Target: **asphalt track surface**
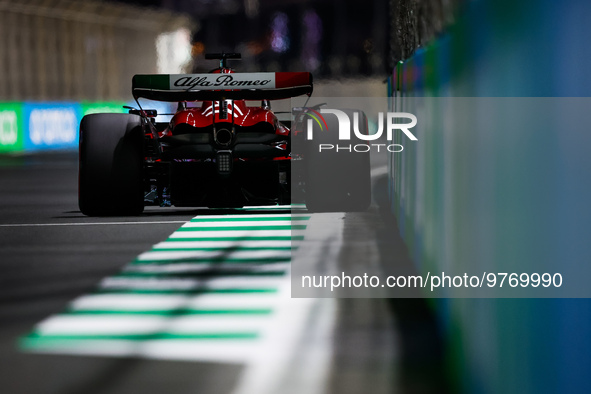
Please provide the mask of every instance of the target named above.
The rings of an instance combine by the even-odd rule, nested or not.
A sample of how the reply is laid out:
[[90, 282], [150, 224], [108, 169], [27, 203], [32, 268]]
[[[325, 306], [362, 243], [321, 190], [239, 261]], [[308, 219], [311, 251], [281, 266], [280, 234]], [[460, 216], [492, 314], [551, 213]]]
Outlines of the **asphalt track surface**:
[[[66, 354], [22, 351], [22, 338], [41, 322], [62, 312], [71, 301], [96, 293], [97, 285], [106, 278], [117, 276], [131, 261], [167, 238], [192, 218], [236, 214], [232, 211], [199, 209], [149, 208], [139, 217], [115, 218], [87, 218], [77, 208], [77, 170], [76, 153], [54, 153], [32, 155], [0, 157], [0, 371], [0, 392], [8, 394], [38, 394], [231, 393], [255, 392], [286, 393], [425, 393], [446, 391], [442, 348], [434, 320], [423, 300], [365, 299], [312, 300], [308, 304], [309, 313], [298, 331], [298, 338], [282, 356], [286, 367], [279, 371], [267, 347], [257, 341], [244, 353], [258, 353], [258, 367], [252, 372], [252, 365], [234, 356], [231, 345], [214, 357], [139, 357], [135, 354], [126, 355]], [[385, 203], [384, 176], [374, 179], [374, 196], [376, 203], [368, 213], [344, 215], [343, 246], [350, 238], [359, 242], [361, 236], [371, 237], [376, 250], [371, 251], [382, 264], [388, 264], [394, 254], [400, 264], [410, 264], [393, 220], [379, 210]], [[354, 254], [341, 251], [332, 263], [344, 267], [353, 264]], [[252, 210], [248, 214], [288, 214], [288, 211]], [[378, 233], [365, 231], [364, 226], [380, 229]]]

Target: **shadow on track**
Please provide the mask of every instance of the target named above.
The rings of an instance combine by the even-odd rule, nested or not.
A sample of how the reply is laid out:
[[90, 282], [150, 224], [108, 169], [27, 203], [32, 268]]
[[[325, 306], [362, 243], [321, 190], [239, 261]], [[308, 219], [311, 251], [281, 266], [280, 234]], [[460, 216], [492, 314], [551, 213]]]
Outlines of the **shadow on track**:
[[[433, 393], [442, 394], [451, 392], [449, 378], [446, 374], [447, 370], [444, 337], [430, 300], [426, 298], [389, 298], [388, 302], [396, 320], [398, 332], [401, 355], [399, 388], [401, 393]], [[387, 176], [383, 175], [375, 180], [373, 194], [383, 226], [377, 233], [377, 243], [384, 272], [392, 272], [392, 256], [396, 256], [394, 263], [405, 271], [410, 270], [415, 270], [407, 248], [400, 235], [396, 219], [390, 211], [387, 195]]]

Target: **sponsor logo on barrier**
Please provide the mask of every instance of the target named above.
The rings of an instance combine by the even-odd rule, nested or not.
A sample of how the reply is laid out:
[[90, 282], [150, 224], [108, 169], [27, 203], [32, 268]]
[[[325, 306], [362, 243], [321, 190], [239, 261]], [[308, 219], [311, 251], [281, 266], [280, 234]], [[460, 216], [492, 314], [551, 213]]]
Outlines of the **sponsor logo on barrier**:
[[[102, 103], [83, 103], [81, 106], [82, 111], [82, 115], [85, 115], [99, 113], [124, 113], [128, 111], [122, 107], [129, 103], [123, 102], [104, 102]], [[167, 111], [168, 113], [168, 106]]]
[[183, 74], [170, 76], [170, 89], [194, 89], [207, 90], [223, 88], [246, 88], [250, 89], [271, 88], [275, 88], [275, 73], [245, 73], [243, 74]]
[[[363, 141], [374, 141], [380, 138], [386, 129], [387, 140], [392, 142], [394, 130], [400, 130], [410, 141], [417, 141], [416, 136], [409, 130], [418, 124], [416, 116], [410, 113], [400, 112], [387, 112], [386, 119], [384, 123], [384, 113], [379, 111], [378, 118], [378, 130], [373, 134], [363, 134], [359, 125], [360, 112], [353, 112], [352, 128], [350, 118], [344, 111], [333, 109], [320, 109], [320, 112], [311, 109], [307, 109], [310, 111], [303, 114], [308, 117], [306, 125], [306, 134], [308, 140], [314, 140], [314, 121], [319, 127], [321, 132], [338, 132], [338, 141], [351, 141], [351, 128], [356, 138]], [[379, 152], [382, 148], [390, 152], [402, 152], [403, 146], [399, 144], [362, 144], [350, 145], [328, 144], [323, 143], [319, 145], [319, 151], [330, 151], [367, 152], [373, 148]], [[331, 114], [337, 117], [338, 125], [338, 130], [329, 130], [323, 114]], [[410, 119], [410, 123], [396, 123], [395, 119]]]
[[17, 114], [13, 111], [0, 111], [0, 145], [6, 146], [10, 146], [16, 144], [18, 137], [18, 131]]
[[68, 108], [50, 108], [46, 109], [34, 109], [30, 112], [29, 119], [29, 137], [32, 144], [36, 146], [40, 146], [44, 145], [48, 146], [71, 145], [77, 140], [78, 120], [75, 110]]

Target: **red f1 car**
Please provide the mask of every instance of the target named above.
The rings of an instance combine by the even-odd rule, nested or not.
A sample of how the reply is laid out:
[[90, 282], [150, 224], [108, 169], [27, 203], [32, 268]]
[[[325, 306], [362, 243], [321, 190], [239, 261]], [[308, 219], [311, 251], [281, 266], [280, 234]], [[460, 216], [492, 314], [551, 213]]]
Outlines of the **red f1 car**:
[[[239, 54], [206, 54], [207, 59], [219, 59], [220, 67], [206, 74], [134, 75], [132, 85], [133, 96], [139, 104], [139, 98], [178, 103], [170, 122], [155, 122], [156, 110], [129, 108], [129, 114], [90, 114], [82, 119], [80, 127], [79, 172], [79, 206], [82, 213], [90, 216], [139, 215], [146, 205], [188, 207], [239, 207], [250, 205], [289, 204], [292, 200], [292, 184], [296, 185], [309, 208], [322, 211], [365, 210], [370, 203], [369, 170], [369, 155], [355, 155], [354, 161], [324, 155], [321, 159], [331, 161], [331, 166], [319, 165], [315, 148], [297, 155], [297, 161], [309, 166], [292, 183], [292, 125], [303, 128], [304, 109], [290, 121], [280, 121], [271, 109], [270, 101], [312, 94], [312, 75], [306, 72], [236, 73], [227, 66], [227, 60], [240, 58]], [[336, 179], [329, 173], [336, 170], [348, 172], [347, 180], [326, 188], [327, 181]], [[248, 106], [246, 100], [258, 100], [260, 105]], [[351, 183], [351, 173], [361, 174]]]

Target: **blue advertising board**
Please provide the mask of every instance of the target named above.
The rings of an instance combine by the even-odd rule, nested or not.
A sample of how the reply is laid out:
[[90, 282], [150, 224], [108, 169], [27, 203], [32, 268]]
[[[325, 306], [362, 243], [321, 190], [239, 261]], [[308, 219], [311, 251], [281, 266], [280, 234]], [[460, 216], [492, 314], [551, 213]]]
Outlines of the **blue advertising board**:
[[66, 149], [77, 148], [78, 144], [79, 125], [82, 115], [82, 108], [80, 104], [76, 103], [24, 103], [23, 110], [24, 146], [24, 150]]

